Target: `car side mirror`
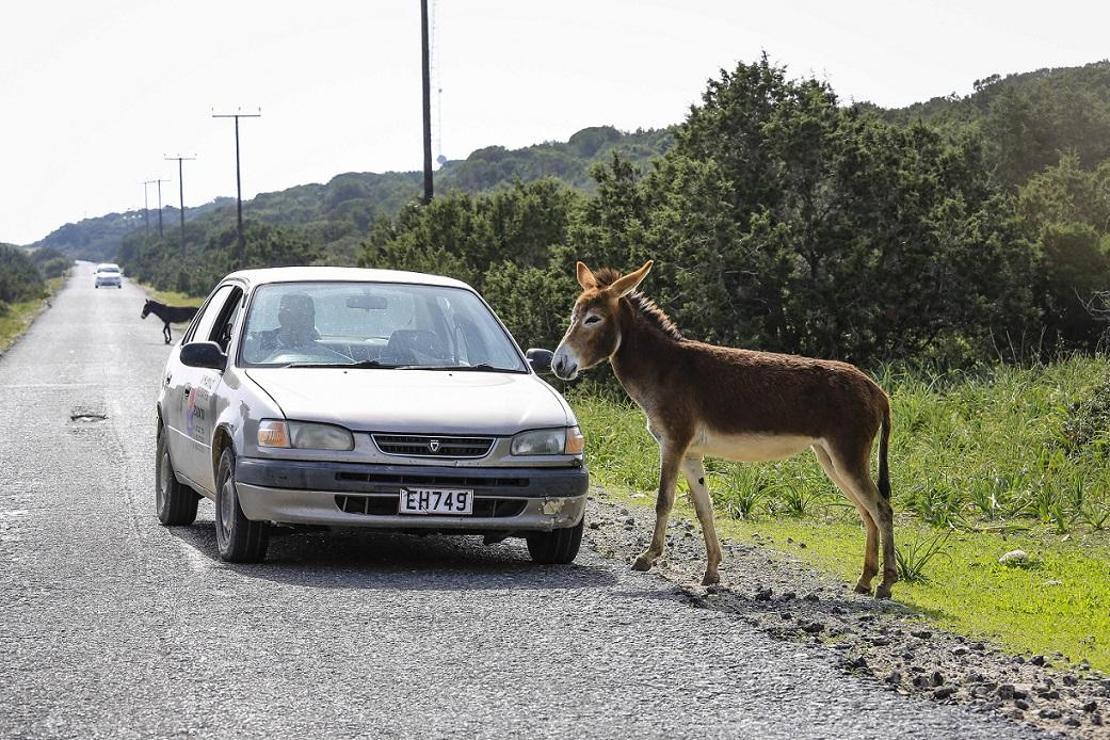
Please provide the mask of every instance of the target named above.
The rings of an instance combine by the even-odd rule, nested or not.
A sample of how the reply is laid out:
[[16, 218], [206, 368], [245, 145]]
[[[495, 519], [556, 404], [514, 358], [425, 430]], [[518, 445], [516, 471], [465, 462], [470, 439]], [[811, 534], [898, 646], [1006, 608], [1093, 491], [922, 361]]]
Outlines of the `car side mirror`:
[[549, 372], [553, 356], [553, 352], [549, 350], [540, 348], [531, 348], [526, 351], [526, 357], [533, 370], [538, 373], [543, 372]]
[[202, 342], [191, 342], [182, 346], [180, 354], [180, 360], [185, 366], [200, 368], [206, 368], [221, 371], [225, 369], [227, 362], [227, 357], [217, 343], [208, 341]]

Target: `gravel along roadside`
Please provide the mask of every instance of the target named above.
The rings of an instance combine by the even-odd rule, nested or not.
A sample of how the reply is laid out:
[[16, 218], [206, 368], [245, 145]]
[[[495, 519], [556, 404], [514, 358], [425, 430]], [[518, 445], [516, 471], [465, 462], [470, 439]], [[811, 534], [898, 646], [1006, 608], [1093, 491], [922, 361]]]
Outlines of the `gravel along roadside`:
[[[754, 539], [750, 542], [723, 541], [724, 560], [721, 566], [721, 584], [707, 589], [699, 585], [704, 562], [704, 542], [697, 522], [673, 516], [669, 526], [666, 552], [654, 571], [676, 584], [691, 606], [729, 613], [779, 639], [824, 645], [848, 673], [872, 679], [888, 690], [945, 703], [968, 705], [972, 711], [997, 713], [1039, 729], [1077, 738], [1110, 738], [1110, 678], [1082, 664], [1071, 666], [1060, 656], [1015, 656], [989, 643], [950, 633], [927, 624], [920, 614], [894, 601], [883, 601], [855, 594], [846, 584]], [[647, 545], [654, 522], [654, 509], [611, 502], [600, 488], [593, 488], [588, 515], [588, 545], [601, 555], [630, 564]]]

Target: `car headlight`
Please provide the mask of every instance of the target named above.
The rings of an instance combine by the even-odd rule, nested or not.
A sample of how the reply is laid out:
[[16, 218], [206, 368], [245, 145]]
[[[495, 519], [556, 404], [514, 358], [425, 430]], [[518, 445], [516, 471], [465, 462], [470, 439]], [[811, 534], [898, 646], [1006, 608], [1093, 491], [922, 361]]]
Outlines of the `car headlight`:
[[511, 445], [511, 454], [521, 456], [567, 454], [572, 455], [581, 454], [584, 448], [584, 438], [577, 427], [527, 431], [513, 437]]
[[345, 428], [327, 424], [276, 420], [262, 420], [259, 425], [257, 439], [259, 447], [268, 448], [319, 449], [348, 451], [354, 448], [353, 434]]

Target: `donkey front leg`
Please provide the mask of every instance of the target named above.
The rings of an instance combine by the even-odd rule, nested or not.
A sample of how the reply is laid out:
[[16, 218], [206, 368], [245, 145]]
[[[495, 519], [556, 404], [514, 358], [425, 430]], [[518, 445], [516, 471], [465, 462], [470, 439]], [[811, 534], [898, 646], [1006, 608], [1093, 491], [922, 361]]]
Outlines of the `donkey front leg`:
[[638, 571], [648, 571], [663, 552], [668, 518], [674, 502], [676, 478], [683, 456], [673, 445], [665, 443], [661, 445], [661, 462], [659, 487], [656, 505], [656, 523], [651, 543], [646, 551], [637, 558], [633, 564], [632, 569]]
[[697, 516], [701, 525], [705, 542], [707, 564], [701, 585], [707, 586], [720, 582], [718, 567], [722, 558], [720, 544], [715, 529], [712, 504], [705, 481], [705, 472], [702, 457], [687, 457], [682, 464], [682, 469], [687, 481]]

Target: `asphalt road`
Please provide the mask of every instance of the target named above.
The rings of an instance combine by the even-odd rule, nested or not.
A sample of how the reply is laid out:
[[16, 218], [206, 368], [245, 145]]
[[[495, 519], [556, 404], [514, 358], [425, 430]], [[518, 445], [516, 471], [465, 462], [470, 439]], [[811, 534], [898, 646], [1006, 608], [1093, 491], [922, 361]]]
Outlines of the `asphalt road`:
[[[216, 558], [211, 503], [203, 500], [195, 526], [165, 529], [154, 518], [154, 403], [158, 378], [167, 353], [157, 319], [138, 320], [144, 294], [135, 287], [93, 289], [89, 266], [79, 266], [63, 293], [0, 363], [0, 737], [508, 737], [1012, 737], [1026, 732], [1003, 720], [900, 696], [839, 670], [830, 650], [775, 640], [729, 615], [690, 607], [669, 581], [636, 573], [585, 548], [576, 566], [533, 567], [521, 543], [483, 547], [478, 539], [420, 538], [357, 532], [275, 538], [266, 564], [227, 566]], [[102, 421], [71, 417], [104, 414]]]

